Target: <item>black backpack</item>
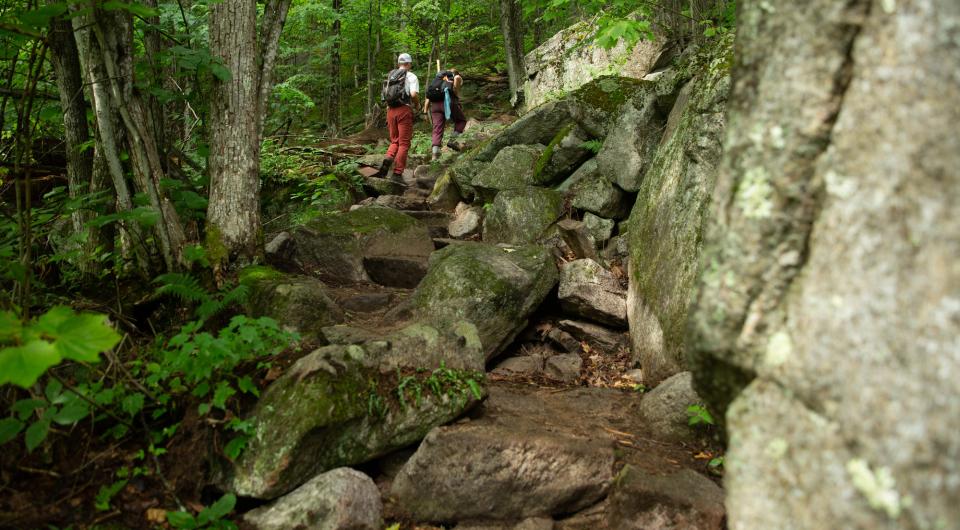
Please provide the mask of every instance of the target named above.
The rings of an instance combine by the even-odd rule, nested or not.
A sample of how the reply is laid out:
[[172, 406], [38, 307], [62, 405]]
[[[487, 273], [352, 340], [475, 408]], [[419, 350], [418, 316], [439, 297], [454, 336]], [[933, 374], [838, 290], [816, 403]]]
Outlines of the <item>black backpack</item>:
[[451, 79], [454, 77], [452, 72], [446, 71], [437, 74], [428, 87], [426, 94], [427, 99], [433, 102], [440, 102], [444, 100], [444, 96], [443, 89], [445, 85], [452, 91], [452, 82], [443, 80], [444, 75]]
[[398, 68], [389, 73], [382, 90], [382, 100], [390, 107], [398, 107], [410, 103], [410, 96], [407, 92], [406, 87], [406, 78], [407, 70], [403, 68]]

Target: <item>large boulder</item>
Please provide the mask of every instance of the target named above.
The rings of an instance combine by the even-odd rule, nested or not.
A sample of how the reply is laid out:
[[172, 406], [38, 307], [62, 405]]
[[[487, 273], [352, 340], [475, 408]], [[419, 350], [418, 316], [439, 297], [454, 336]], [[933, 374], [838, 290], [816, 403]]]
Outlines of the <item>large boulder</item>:
[[226, 472], [224, 488], [244, 496], [269, 499], [289, 492], [318, 473], [338, 467], [362, 463], [419, 440], [433, 428], [453, 420], [482, 399], [483, 363], [484, 359], [476, 329], [471, 323], [458, 322], [448, 334], [419, 323], [391, 335], [358, 344], [325, 346], [300, 359], [267, 389], [248, 418], [252, 425], [252, 434], [243, 453]]
[[419, 270], [421, 276], [425, 272], [427, 259], [434, 248], [428, 227], [410, 216], [390, 208], [370, 206], [322, 217], [277, 236], [283, 239], [282, 243], [270, 246], [272, 250], [267, 256], [270, 263], [280, 269], [314, 275], [332, 284], [345, 284], [372, 280], [364, 264], [368, 261], [379, 264], [386, 262]]
[[472, 151], [454, 165], [456, 167], [464, 164], [469, 161], [491, 162], [502, 149], [514, 145], [531, 145], [538, 144], [547, 145], [553, 140], [559, 130], [571, 122], [572, 118], [570, 105], [565, 101], [560, 100], [547, 103], [538, 107], [525, 115], [501, 131], [494, 137]]
[[630, 277], [628, 302], [633, 349], [643, 367], [647, 385], [653, 385], [685, 368], [684, 354], [686, 335], [687, 312], [695, 292], [703, 230], [712, 197], [721, 156], [724, 133], [726, 105], [730, 85], [728, 67], [733, 58], [730, 43], [721, 43], [704, 53], [700, 60], [711, 65], [682, 89], [669, 116], [663, 138], [644, 175], [629, 221]]
[[631, 47], [622, 42], [609, 50], [591, 43], [589, 38], [595, 27], [585, 22], [581, 22], [561, 31], [527, 54], [524, 60], [528, 79], [524, 84], [524, 104], [526, 109], [531, 109], [543, 103], [558, 93], [570, 92], [599, 76], [612, 74], [639, 79], [646, 75], [654, 65], [663, 48], [663, 40], [642, 40]]
[[488, 202], [501, 190], [515, 189], [533, 185], [541, 185], [535, 174], [535, 167], [538, 161], [544, 153], [545, 147], [539, 144], [533, 145], [516, 145], [505, 147], [499, 152], [491, 163], [485, 165], [473, 178], [470, 185], [481, 200]]
[[245, 304], [248, 315], [255, 317], [267, 316], [274, 319], [284, 328], [301, 334], [322, 337], [322, 328], [343, 322], [345, 318], [344, 312], [327, 294], [325, 284], [314, 278], [283, 273], [267, 266], [251, 266], [242, 270], [239, 275], [239, 283], [250, 289]]
[[597, 215], [604, 218], [620, 220], [627, 217], [631, 206], [630, 197], [622, 190], [601, 174], [598, 170], [591, 175], [582, 177], [572, 184], [570, 191], [571, 199], [571, 206]]
[[[609, 421], [639, 400], [639, 395], [623, 394], [609, 389], [587, 388], [562, 391], [540, 391], [494, 384], [479, 419], [436, 429], [430, 433], [394, 481], [391, 493], [401, 508], [419, 521], [452, 522], [477, 519], [514, 520], [530, 517], [572, 513], [592, 505], [604, 497], [613, 478], [615, 457], [614, 440]], [[632, 429], [629, 425], [617, 424], [615, 432]]]
[[640, 188], [641, 179], [648, 168], [659, 143], [663, 131], [666, 118], [657, 104], [657, 94], [650, 88], [641, 91], [621, 107], [619, 114], [596, 157], [599, 172], [624, 190], [636, 193]]
[[547, 230], [563, 214], [563, 196], [558, 192], [546, 188], [528, 186], [507, 190], [497, 194], [487, 215], [483, 228], [483, 240], [490, 243], [527, 244], [536, 242], [544, 236]]
[[379, 491], [371, 478], [350, 468], [337, 468], [315, 477], [291, 493], [266, 506], [261, 507], [244, 514], [243, 521], [256, 530], [287, 530], [293, 528], [308, 530], [380, 530], [382, 526], [382, 504]]
[[431, 259], [429, 272], [410, 299], [414, 315], [443, 329], [455, 322], [465, 320], [476, 324], [487, 360], [501, 352], [526, 325], [527, 319], [553, 289], [557, 281], [557, 269], [549, 252], [541, 246], [529, 246], [517, 248], [504, 248], [482, 243], [464, 243], [446, 247], [436, 252]]
[[592, 259], [581, 259], [564, 264], [561, 269], [558, 296], [562, 306], [567, 312], [616, 327], [626, 327], [627, 321], [626, 293], [614, 276]]
[[778, 0], [738, 3], [737, 55], [724, 157], [718, 177], [713, 212], [705, 237], [699, 292], [691, 315], [689, 349], [700, 394], [725, 413], [730, 442], [725, 461], [729, 528], [950, 528], [960, 519], [960, 345], [960, 266], [960, 138], [955, 131], [960, 118], [960, 52], [955, 39], [960, 4], [952, 0], [913, 2], [792, 2]]

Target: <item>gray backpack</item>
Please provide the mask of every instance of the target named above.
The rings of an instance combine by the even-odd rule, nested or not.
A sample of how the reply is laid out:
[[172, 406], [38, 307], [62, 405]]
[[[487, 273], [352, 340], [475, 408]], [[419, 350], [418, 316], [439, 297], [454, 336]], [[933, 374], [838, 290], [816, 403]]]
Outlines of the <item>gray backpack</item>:
[[406, 78], [407, 70], [403, 68], [398, 68], [390, 72], [384, 84], [382, 91], [382, 100], [390, 107], [398, 107], [410, 103], [410, 96], [406, 90]]

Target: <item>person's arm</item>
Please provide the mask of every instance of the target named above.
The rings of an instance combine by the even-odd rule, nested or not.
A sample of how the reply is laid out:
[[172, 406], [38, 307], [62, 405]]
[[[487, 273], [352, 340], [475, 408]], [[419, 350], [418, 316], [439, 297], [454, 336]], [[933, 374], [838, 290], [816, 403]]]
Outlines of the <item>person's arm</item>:
[[420, 104], [419, 93], [414, 91], [411, 95], [411, 100], [412, 108], [415, 109], [419, 109], [421, 108]]
[[460, 90], [463, 83], [462, 77], [458, 73], [453, 80], [453, 89], [456, 96], [459, 97], [460, 95]]

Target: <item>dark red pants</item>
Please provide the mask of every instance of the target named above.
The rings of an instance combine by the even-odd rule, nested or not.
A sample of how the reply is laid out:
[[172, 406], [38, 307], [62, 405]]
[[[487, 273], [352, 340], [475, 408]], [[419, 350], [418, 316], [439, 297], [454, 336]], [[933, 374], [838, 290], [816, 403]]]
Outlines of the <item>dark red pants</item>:
[[398, 107], [390, 107], [387, 111], [387, 121], [390, 143], [386, 156], [395, 160], [394, 165], [394, 173], [398, 174], [402, 174], [406, 166], [408, 153], [410, 146], [413, 133], [413, 119], [411, 106], [403, 105]]
[[[441, 146], [446, 125], [444, 104], [441, 100], [440, 102], [431, 102], [430, 106], [433, 126], [432, 141], [432, 146]], [[463, 133], [467, 122], [460, 103], [458, 99], [453, 99], [451, 105], [451, 119], [454, 123], [454, 130], [458, 133]]]

